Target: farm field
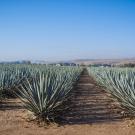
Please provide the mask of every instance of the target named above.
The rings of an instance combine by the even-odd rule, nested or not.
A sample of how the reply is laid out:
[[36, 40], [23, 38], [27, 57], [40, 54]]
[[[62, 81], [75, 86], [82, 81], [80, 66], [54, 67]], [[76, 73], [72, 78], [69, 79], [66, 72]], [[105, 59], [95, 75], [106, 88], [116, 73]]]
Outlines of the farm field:
[[0, 87], [0, 135], [135, 135], [135, 0], [0, 0]]
[[[1, 99], [0, 108], [0, 135], [13, 135], [11, 134], [18, 135], [90, 135], [88, 134], [97, 135], [134, 135], [135, 127], [135, 123], [133, 117], [132, 120], [127, 115], [125, 108], [121, 108], [121, 102], [119, 102], [112, 96], [111, 92], [98, 84], [99, 78], [97, 78], [97, 83], [94, 77], [98, 72], [104, 73], [100, 71], [102, 70], [106, 71], [106, 69], [96, 69], [91, 68], [87, 70], [78, 68], [76, 69], [72, 69], [72, 75], [69, 76], [70, 80], [76, 70], [75, 78], [73, 79], [75, 83], [73, 88], [66, 94], [66, 99], [67, 97], [70, 104], [70, 109], [66, 110], [64, 108], [66, 104], [64, 98], [59, 100], [54, 100], [57, 102], [62, 101], [62, 104], [59, 104], [58, 109], [59, 107], [61, 111], [59, 112], [61, 117], [59, 124], [53, 124], [53, 122], [49, 125], [43, 125], [43, 123], [39, 124], [35, 120], [31, 121], [28, 119], [32, 116], [29, 112], [30, 110], [33, 111], [35, 116], [38, 117], [35, 112], [37, 107], [33, 107], [33, 110], [27, 108], [29, 107], [23, 106], [22, 101], [26, 101], [28, 98], [26, 92], [32, 89], [27, 89], [23, 91], [25, 95], [24, 97], [20, 96], [16, 98], [12, 97], [8, 97]], [[9, 88], [8, 92], [19, 85], [20, 85], [20, 81], [12, 81], [18, 83], [10, 83], [14, 87], [6, 87], [10, 85], [1, 85], [1, 93], [5, 93], [5, 87]], [[64, 71], [58, 67], [53, 67], [52, 72], [54, 71], [56, 74], [63, 72], [68, 76], [67, 71], [71, 73], [71, 69], [65, 67]], [[30, 67], [27, 73], [25, 71], [27, 78], [31, 78], [31, 74], [27, 74], [33, 72], [35, 77], [35, 69], [36, 68]], [[39, 100], [36, 102], [37, 98], [32, 97], [32, 102], [34, 99], [38, 106]], [[67, 78], [66, 83], [73, 85]], [[22, 72], [22, 67], [17, 67], [19, 72], [21, 68], [21, 74]], [[40, 70], [42, 69], [44, 75], [44, 68], [40, 66]], [[50, 118], [51, 118], [58, 113], [53, 113]], [[68, 89], [65, 89], [65, 92], [69, 90], [70, 86]], [[29, 99], [27, 103], [31, 103]], [[57, 108], [53, 108], [55, 112]], [[65, 88], [60, 86], [59, 89], [62, 88]], [[23, 69], [25, 68], [28, 66], [24, 66]], [[13, 80], [14, 77], [9, 79]], [[130, 108], [134, 107], [129, 105]], [[36, 79], [40, 79], [37, 76]], [[100, 79], [100, 83], [101, 85], [101, 77]], [[29, 92], [28, 95], [32, 95]], [[23, 102], [25, 106], [26, 102]], [[44, 107], [43, 103], [41, 107]], [[39, 110], [38, 113], [42, 113]], [[59, 95], [58, 92], [56, 97]], [[56, 70], [60, 72], [55, 72]], [[33, 84], [31, 81], [29, 83]], [[26, 83], [23, 79], [24, 83]], [[42, 110], [45, 111], [45, 109]], [[39, 70], [39, 65], [38, 68]], [[110, 69], [113, 70], [115, 69]], [[44, 81], [47, 82], [49, 81]], [[66, 86], [68, 85], [63, 85]], [[22, 87], [25, 88], [27, 87]], [[61, 108], [62, 105], [62, 110]], [[49, 108], [48, 109], [49, 112]]]

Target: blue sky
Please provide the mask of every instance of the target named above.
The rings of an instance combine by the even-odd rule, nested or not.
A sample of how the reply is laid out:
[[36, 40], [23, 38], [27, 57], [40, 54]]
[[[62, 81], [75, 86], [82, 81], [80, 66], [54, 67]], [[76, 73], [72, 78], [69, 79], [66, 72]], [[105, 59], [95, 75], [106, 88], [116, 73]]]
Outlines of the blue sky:
[[126, 58], [135, 57], [135, 0], [0, 0], [0, 60], [18, 60], [22, 59], [39, 60], [67, 60], [71, 59], [92, 58]]

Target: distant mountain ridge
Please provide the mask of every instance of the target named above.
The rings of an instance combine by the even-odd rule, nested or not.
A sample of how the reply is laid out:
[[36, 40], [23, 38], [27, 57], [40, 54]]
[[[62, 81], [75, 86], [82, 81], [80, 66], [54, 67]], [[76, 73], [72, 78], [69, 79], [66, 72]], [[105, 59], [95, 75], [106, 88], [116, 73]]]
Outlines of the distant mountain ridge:
[[127, 58], [123, 59], [78, 59], [73, 61], [74, 63], [79, 64], [83, 64], [87, 65], [94, 64], [124, 64], [131, 63], [135, 63], [135, 58]]
[[28, 60], [24, 60], [12, 61], [6, 62], [4, 61], [0, 62], [2, 64], [53, 64], [68, 63], [73, 63], [81, 65], [82, 64], [86, 65], [97, 64], [115, 64], [113, 65], [124, 64], [131, 63], [135, 64], [135, 58], [125, 58], [123, 59], [79, 59], [73, 60], [53, 61], [38, 60], [32, 61]]

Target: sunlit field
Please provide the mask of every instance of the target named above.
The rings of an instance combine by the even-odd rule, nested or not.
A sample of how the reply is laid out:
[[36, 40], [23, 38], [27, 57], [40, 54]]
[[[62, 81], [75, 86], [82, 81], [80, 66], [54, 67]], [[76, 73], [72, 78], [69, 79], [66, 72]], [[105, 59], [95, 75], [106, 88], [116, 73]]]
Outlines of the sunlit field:
[[[28, 64], [0, 64], [0, 95], [1, 105], [0, 109], [1, 117], [1, 121], [4, 125], [0, 127], [7, 128], [11, 127], [14, 128], [10, 123], [14, 123], [14, 126], [17, 126], [19, 130], [17, 132], [18, 134], [21, 133], [24, 128], [27, 127], [26, 133], [29, 133], [29, 129], [34, 130], [35, 134], [44, 132], [44, 129], [37, 128], [37, 126], [46, 127], [50, 127], [50, 125], [64, 125], [70, 129], [74, 125], [86, 125], [94, 123], [95, 127], [97, 123], [105, 126], [102, 127], [107, 128], [106, 124], [113, 128], [113, 125], [110, 123], [115, 123], [115, 126], [119, 126], [121, 122], [124, 125], [128, 125], [132, 127], [133, 121], [129, 120], [134, 118], [135, 112], [135, 108], [134, 104], [135, 100], [135, 80], [135, 68], [119, 68], [115, 67], [113, 68], [107, 67], [67, 66], [59, 66]], [[52, 133], [56, 131], [51, 130], [47, 130], [47, 133]], [[1, 133], [8, 133], [8, 131], [4, 132]], [[82, 130], [80, 128], [80, 133]], [[58, 128], [60, 130], [62, 129]]]
[[135, 0], [0, 0], [0, 135], [135, 135]]

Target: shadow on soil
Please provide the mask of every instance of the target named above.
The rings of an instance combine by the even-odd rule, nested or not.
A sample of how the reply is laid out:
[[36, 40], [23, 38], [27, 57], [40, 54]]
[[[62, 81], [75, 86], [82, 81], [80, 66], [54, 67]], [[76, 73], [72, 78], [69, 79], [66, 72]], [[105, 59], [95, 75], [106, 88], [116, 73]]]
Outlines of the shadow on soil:
[[1, 111], [12, 110], [24, 109], [25, 108], [21, 105], [22, 104], [17, 101], [15, 100], [17, 99], [10, 101], [5, 101], [0, 103], [0, 109]]
[[87, 71], [85, 70], [81, 76], [79, 81], [72, 94], [74, 95], [71, 104], [72, 104], [71, 107], [72, 109], [65, 114], [64, 117], [65, 120], [64, 124], [83, 124], [102, 123], [118, 121], [121, 121], [122, 119], [121, 111], [114, 101], [109, 97], [108, 97], [106, 93], [103, 89], [96, 85], [96, 82], [90, 77], [88, 75]]

